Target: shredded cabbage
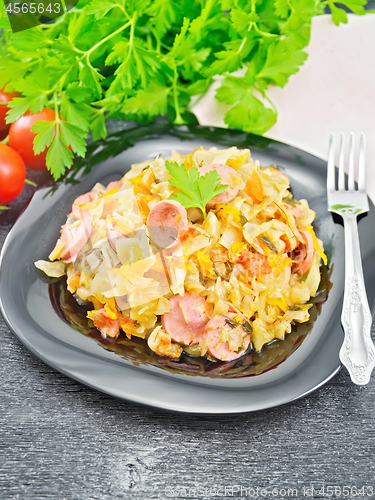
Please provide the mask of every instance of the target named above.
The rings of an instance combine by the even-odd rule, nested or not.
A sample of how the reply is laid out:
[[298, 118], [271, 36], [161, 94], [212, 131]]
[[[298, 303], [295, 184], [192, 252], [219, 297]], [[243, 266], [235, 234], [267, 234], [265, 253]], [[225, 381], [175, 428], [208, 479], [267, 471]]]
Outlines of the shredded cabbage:
[[[252, 158], [248, 149], [240, 150], [235, 147], [222, 150], [214, 147], [207, 150], [201, 147], [186, 156], [174, 150], [170, 159], [189, 168], [215, 164], [225, 165], [237, 171], [241, 179], [234, 197], [226, 203], [209, 209], [205, 220], [199, 209], [192, 207], [187, 210], [188, 225], [179, 234], [176, 243], [165, 249], [152, 244], [146, 218], [157, 204], [169, 198], [177, 190], [168, 182], [169, 176], [163, 156], [135, 164], [114, 188], [108, 190], [101, 184], [94, 185], [95, 196], [80, 196], [79, 210], [73, 210], [62, 230], [62, 234], [50, 256], [52, 262], [39, 260], [34, 265], [51, 277], [58, 278], [66, 274], [68, 290], [80, 300], [91, 301], [94, 309], [88, 314], [104, 335], [117, 336], [122, 330], [129, 339], [132, 335], [147, 339], [148, 346], [158, 355], [178, 358], [186, 346], [179, 345], [161, 325], [161, 316], [171, 312], [170, 298], [175, 295], [200, 295], [211, 305], [211, 315], [225, 315], [234, 311], [241, 313], [252, 328], [251, 339], [256, 351], [274, 339], [284, 339], [295, 322], [305, 322], [309, 320], [308, 301], [316, 294], [320, 281], [320, 256], [325, 259], [324, 250], [311, 225], [315, 215], [305, 200], [293, 200], [287, 176], [273, 167], [263, 169]], [[226, 329], [219, 338], [234, 351], [242, 344], [244, 334], [242, 328]], [[76, 241], [64, 240], [64, 228], [73, 224], [82, 225]], [[79, 218], [89, 214], [90, 226], [86, 228]], [[313, 247], [303, 235], [307, 232], [312, 235]]]

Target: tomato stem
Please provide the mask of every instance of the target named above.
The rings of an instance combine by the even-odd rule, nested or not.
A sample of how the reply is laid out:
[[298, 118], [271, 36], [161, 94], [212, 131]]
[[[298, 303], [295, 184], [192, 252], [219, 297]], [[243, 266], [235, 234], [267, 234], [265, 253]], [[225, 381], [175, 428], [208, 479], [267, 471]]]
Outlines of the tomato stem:
[[32, 185], [33, 187], [37, 187], [37, 186], [34, 182], [27, 179], [25, 179], [25, 184]]

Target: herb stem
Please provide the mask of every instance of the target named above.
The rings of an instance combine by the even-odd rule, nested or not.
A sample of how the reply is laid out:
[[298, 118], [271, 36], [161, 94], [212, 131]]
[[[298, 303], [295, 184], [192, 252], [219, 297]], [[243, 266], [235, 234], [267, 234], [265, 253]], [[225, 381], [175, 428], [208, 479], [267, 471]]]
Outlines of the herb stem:
[[178, 93], [177, 84], [178, 74], [176, 66], [175, 66], [174, 70], [173, 89], [173, 96], [176, 113], [176, 117], [175, 118], [174, 123], [179, 124], [183, 124], [184, 122], [182, 118], [180, 113], [180, 109], [178, 99]]
[[36, 183], [34, 183], [34, 182], [27, 179], [25, 179], [25, 184], [32, 185], [30, 186], [37, 187]]
[[132, 27], [131, 38], [133, 34], [134, 36], [134, 30], [135, 18], [136, 16], [134, 15], [133, 19], [132, 19], [124, 25], [119, 28], [119, 29], [108, 35], [86, 52], [84, 56], [83, 55], [81, 59], [82, 59], [86, 56], [88, 60], [92, 53], [104, 43], [105, 43], [109, 40], [115, 36], [119, 34], [132, 24]]

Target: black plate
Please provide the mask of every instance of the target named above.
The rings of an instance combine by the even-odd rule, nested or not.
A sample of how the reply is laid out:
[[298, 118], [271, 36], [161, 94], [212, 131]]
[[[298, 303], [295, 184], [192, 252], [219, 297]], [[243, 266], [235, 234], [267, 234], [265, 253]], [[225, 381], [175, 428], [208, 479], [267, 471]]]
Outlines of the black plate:
[[[340, 322], [344, 277], [344, 250], [343, 227], [334, 221], [327, 209], [326, 186], [326, 162], [300, 150], [275, 141], [238, 131], [200, 126], [173, 126], [160, 122], [145, 126], [128, 125], [128, 129], [111, 134], [107, 140], [90, 145], [88, 157], [80, 164], [98, 164], [88, 175], [77, 174], [78, 184], [61, 184], [53, 194], [44, 189], [37, 192], [8, 235], [2, 251], [0, 265], [0, 305], [5, 319], [11, 329], [27, 348], [51, 366], [73, 378], [106, 393], [122, 398], [170, 410], [198, 413], [234, 413], [260, 410], [289, 402], [306, 394], [327, 382], [340, 368], [338, 353], [343, 340]], [[206, 148], [213, 146], [251, 148], [253, 158], [259, 159], [263, 167], [276, 163], [290, 178], [295, 199], [306, 198], [316, 214], [315, 226], [317, 234], [323, 241], [333, 268], [331, 278], [332, 288], [310, 333], [299, 348], [283, 363], [274, 369], [255, 377], [236, 379], [210, 379], [170, 373], [152, 366], [136, 367], [116, 354], [105, 350], [90, 338], [78, 333], [61, 320], [52, 308], [48, 294], [48, 285], [39, 278], [33, 263], [39, 259], [46, 259], [58, 238], [60, 225], [64, 223], [72, 202], [78, 195], [90, 190], [96, 182], [106, 183], [118, 179], [135, 163], [161, 154], [168, 156], [173, 148], [185, 154], [202, 145]], [[370, 305], [375, 300], [375, 282], [375, 239], [372, 232], [375, 225], [375, 208], [370, 202], [370, 213], [359, 222], [359, 229], [365, 278]]]

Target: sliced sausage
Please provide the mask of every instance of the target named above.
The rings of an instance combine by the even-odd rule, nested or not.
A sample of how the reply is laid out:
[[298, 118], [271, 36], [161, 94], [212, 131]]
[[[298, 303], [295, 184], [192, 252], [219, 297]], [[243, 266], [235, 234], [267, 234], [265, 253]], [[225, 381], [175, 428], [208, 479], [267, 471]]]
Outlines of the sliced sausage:
[[232, 168], [226, 165], [220, 164], [211, 164], [204, 166], [199, 169], [200, 175], [205, 175], [208, 171], [216, 170], [221, 180], [219, 184], [224, 184], [229, 186], [224, 192], [217, 195], [207, 204], [207, 208], [213, 208], [215, 205], [227, 203], [236, 197], [240, 188], [242, 184], [241, 179], [238, 173]]
[[64, 227], [60, 239], [65, 246], [60, 254], [60, 258], [66, 263], [74, 262], [79, 251], [81, 250], [88, 240], [91, 234], [92, 226], [92, 216], [88, 211], [79, 209], [80, 213], [80, 219], [72, 224]]
[[106, 191], [109, 191], [116, 188], [121, 188], [123, 185], [121, 181], [113, 181], [109, 183], [106, 188]]
[[224, 328], [229, 334], [233, 329], [226, 321], [226, 319], [231, 319], [238, 315], [234, 313], [229, 313], [226, 315], [216, 315], [208, 322], [202, 337], [202, 345], [206, 346], [210, 355], [219, 360], [226, 361], [231, 361], [244, 355], [250, 343], [250, 337], [241, 326], [239, 326], [241, 335], [243, 340], [240, 352], [230, 350], [229, 345], [227, 341], [223, 342], [219, 341], [220, 333]]
[[84, 194], [76, 198], [72, 205], [71, 213], [72, 212], [74, 212], [82, 206], [90, 203], [98, 198], [98, 193], [95, 191], [91, 191], [89, 192]]
[[173, 341], [187, 345], [195, 345], [199, 343], [212, 311], [212, 306], [202, 297], [198, 295], [192, 295], [185, 293], [185, 296], [176, 295], [169, 300], [172, 309], [169, 313], [162, 315], [162, 321], [163, 327], [171, 336]]
[[291, 215], [295, 217], [299, 217], [301, 214], [301, 208], [299, 205], [293, 206], [292, 206], [285, 202], [283, 202], [283, 203], [285, 207]]
[[245, 266], [245, 267], [251, 275], [269, 274], [272, 270], [268, 262], [267, 258], [258, 252], [245, 251], [241, 253], [238, 259], [239, 262]]
[[147, 220], [147, 224], [150, 234], [151, 241], [161, 248], [169, 248], [177, 241], [179, 232], [187, 230], [188, 226], [188, 222], [186, 209], [178, 202], [171, 200], [163, 200], [154, 205], [149, 214]]
[[293, 271], [299, 274], [303, 274], [307, 271], [310, 266], [312, 262], [315, 251], [312, 236], [308, 231], [304, 230], [300, 230], [300, 231], [306, 243], [305, 245], [301, 243], [298, 248], [294, 252], [293, 260], [295, 261], [293, 267]]

